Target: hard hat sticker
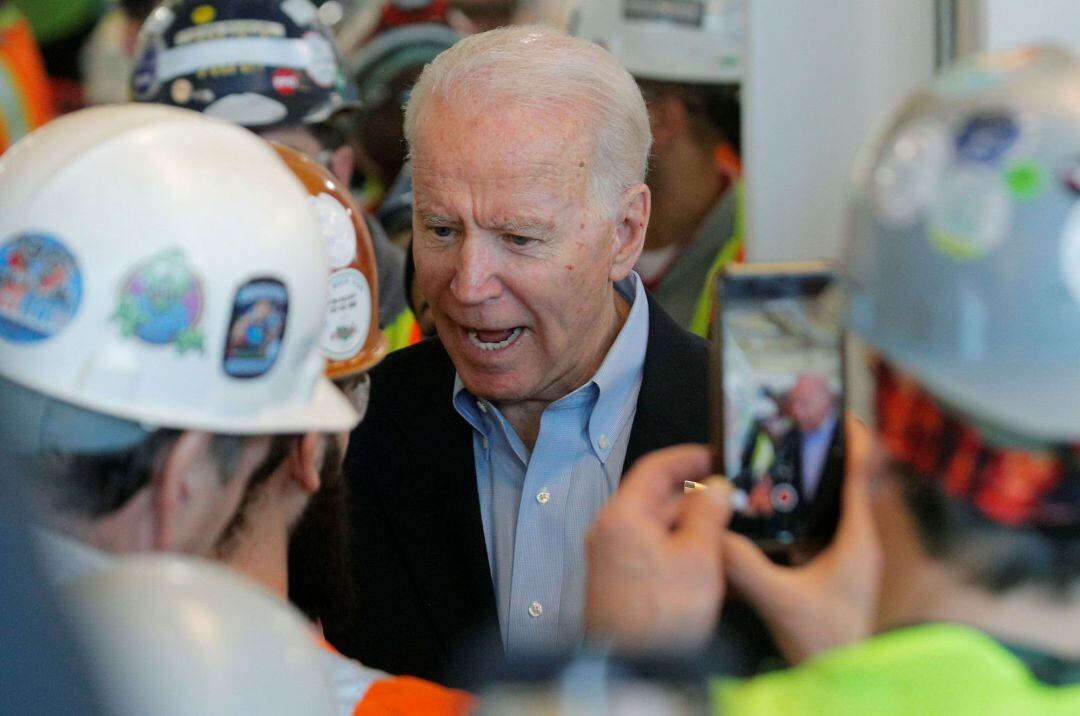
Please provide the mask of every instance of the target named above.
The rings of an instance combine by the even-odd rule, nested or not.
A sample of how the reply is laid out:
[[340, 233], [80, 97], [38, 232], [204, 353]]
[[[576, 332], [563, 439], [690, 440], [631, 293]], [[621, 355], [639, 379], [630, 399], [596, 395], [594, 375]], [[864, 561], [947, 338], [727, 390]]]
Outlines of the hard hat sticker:
[[308, 48], [309, 58], [306, 68], [306, 72], [316, 84], [327, 89], [333, 85], [338, 74], [338, 63], [334, 48], [330, 40], [316, 30], [304, 33], [302, 40]]
[[309, 197], [319, 219], [331, 269], [344, 268], [351, 264], [356, 259], [356, 229], [344, 205], [332, 196], [325, 194]]
[[795, 510], [799, 502], [799, 494], [791, 483], [780, 483], [773, 487], [770, 496], [774, 510], [781, 513], [789, 513]]
[[347, 268], [333, 273], [330, 277], [329, 286], [327, 318], [322, 340], [320, 345], [325, 356], [332, 360], [346, 360], [355, 356], [364, 345], [371, 325], [372, 315], [372, 304], [371, 293], [367, 280], [361, 272], [351, 268]]
[[1023, 161], [1009, 167], [1005, 174], [1005, 180], [1012, 196], [1019, 201], [1028, 201], [1036, 198], [1041, 194], [1046, 184], [1045, 172], [1040, 164], [1034, 161]]
[[26, 343], [39, 341], [51, 337], [68, 325], [78, 309], [82, 294], [82, 276], [75, 258], [63, 243], [53, 237], [36, 233], [23, 233], [0, 245], [0, 338], [13, 342]]
[[217, 9], [212, 5], [204, 4], [194, 8], [191, 14], [191, 21], [197, 25], [207, 24], [213, 21], [217, 15]]
[[267, 373], [273, 366], [279, 353], [286, 326], [288, 307], [288, 295], [284, 284], [274, 279], [264, 278], [248, 282], [238, 289], [234, 302], [224, 354], [224, 371], [234, 378], [254, 378]]
[[181, 250], [173, 249], [158, 254], [132, 271], [121, 287], [119, 294], [119, 304], [112, 318], [118, 322], [123, 336], [136, 338], [149, 344], [162, 345], [174, 344], [181, 355], [190, 350], [203, 351], [202, 332], [198, 325], [203, 310], [203, 295], [200, 283], [187, 264]]
[[146, 99], [152, 96], [159, 88], [161, 83], [158, 74], [158, 59], [161, 52], [160, 39], [155, 39], [138, 55], [138, 59], [133, 69], [131, 85], [137, 98]]
[[1012, 114], [1004, 111], [985, 111], [970, 117], [957, 134], [956, 139], [956, 150], [959, 158], [970, 161], [988, 163], [998, 161], [1017, 140], [1020, 135], [1020, 126]]
[[936, 205], [931, 209], [929, 232], [932, 245], [944, 254], [959, 260], [974, 260], [982, 257], [994, 249], [1004, 241], [1012, 224], [1013, 206], [1006, 192], [1005, 184], [998, 173], [989, 168], [969, 164], [953, 168], [944, 179]]
[[927, 118], [913, 120], [898, 130], [882, 154], [874, 171], [871, 183], [871, 200], [878, 218], [894, 228], [906, 228], [920, 219], [938, 191], [945, 171], [952, 157], [952, 151], [946, 130], [940, 122]]
[[292, 19], [293, 22], [302, 27], [310, 25], [317, 15], [317, 9], [310, 0], [284, 0], [281, 4], [281, 10]]
[[275, 99], [252, 92], [246, 92], [224, 96], [203, 109], [203, 114], [249, 126], [254, 126], [272, 124], [283, 120], [288, 114], [287, 108]]
[[1062, 278], [1067, 289], [1075, 303], [1080, 304], [1080, 203], [1077, 203], [1070, 211], [1063, 225], [1060, 252], [1060, 267]]

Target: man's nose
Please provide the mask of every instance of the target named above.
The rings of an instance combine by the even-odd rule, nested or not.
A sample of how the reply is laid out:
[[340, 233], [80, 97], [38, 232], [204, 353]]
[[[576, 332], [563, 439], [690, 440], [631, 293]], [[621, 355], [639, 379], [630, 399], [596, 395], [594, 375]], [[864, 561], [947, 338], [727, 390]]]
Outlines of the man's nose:
[[498, 277], [496, 251], [487, 238], [476, 234], [467, 236], [460, 245], [455, 273], [451, 283], [451, 289], [456, 299], [466, 305], [477, 305], [496, 298], [501, 294], [501, 282]]

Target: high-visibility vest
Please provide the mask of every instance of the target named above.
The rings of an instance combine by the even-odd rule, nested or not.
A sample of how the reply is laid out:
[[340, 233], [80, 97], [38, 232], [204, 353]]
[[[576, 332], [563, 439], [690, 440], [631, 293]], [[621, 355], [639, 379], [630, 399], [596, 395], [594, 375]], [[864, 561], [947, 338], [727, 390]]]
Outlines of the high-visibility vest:
[[876, 716], [1027, 716], [1060, 716], [1080, 714], [1080, 684], [1053, 687], [1038, 680], [1018, 657], [988, 636], [972, 628], [950, 624], [932, 624], [899, 629], [850, 646], [832, 650], [796, 668], [761, 676], [747, 681], [716, 681], [711, 692], [716, 712], [744, 716], [779, 714], [790, 716], [830, 714], [872, 714]]
[[48, 80], [42, 59], [27, 20], [15, 6], [10, 5], [0, 10], [0, 154], [19, 138], [29, 133], [49, 120], [53, 115]]
[[736, 216], [733, 235], [725, 244], [722, 250], [716, 255], [698, 299], [690, 326], [690, 331], [702, 337], [708, 337], [714, 306], [714, 286], [716, 277], [727, 265], [742, 260], [744, 252], [745, 230], [745, 191], [744, 184], [741, 180], [735, 184], [736, 200]]

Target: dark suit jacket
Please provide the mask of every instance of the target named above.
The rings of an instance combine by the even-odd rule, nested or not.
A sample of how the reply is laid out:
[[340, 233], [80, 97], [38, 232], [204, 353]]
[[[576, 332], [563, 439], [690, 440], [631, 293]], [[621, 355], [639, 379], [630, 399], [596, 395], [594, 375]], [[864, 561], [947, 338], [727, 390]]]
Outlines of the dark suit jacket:
[[[344, 466], [351, 493], [358, 608], [354, 629], [338, 631], [333, 623], [325, 625], [329, 640], [345, 653], [375, 668], [457, 684], [466, 683], [468, 675], [457, 663], [458, 652], [469, 642], [491, 658], [501, 658], [502, 646], [478, 498], [471, 428], [451, 404], [455, 370], [441, 342], [430, 340], [391, 355], [373, 371], [370, 401], [365, 419], [353, 433]], [[650, 298], [648, 339], [636, 416], [631, 430], [624, 470], [644, 453], [673, 444], [707, 441], [707, 343], [681, 329]]]
[[797, 530], [799, 534], [816, 539], [831, 537], [834, 528], [839, 516], [839, 503], [843, 473], [844, 426], [842, 416], [837, 422], [831, 437], [813, 500], [806, 500], [803, 479], [802, 454], [802, 432], [796, 428], [791, 430], [780, 443], [770, 474], [775, 484], [790, 483], [799, 495], [800, 503], [792, 515], [798, 522]]

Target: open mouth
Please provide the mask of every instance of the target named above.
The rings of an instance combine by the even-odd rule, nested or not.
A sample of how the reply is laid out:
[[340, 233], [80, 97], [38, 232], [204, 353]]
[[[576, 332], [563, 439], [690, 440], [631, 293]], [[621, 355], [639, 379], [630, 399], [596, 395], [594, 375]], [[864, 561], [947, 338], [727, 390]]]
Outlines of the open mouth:
[[472, 344], [485, 351], [494, 351], [506, 348], [513, 344], [520, 336], [523, 330], [520, 326], [512, 329], [496, 330], [466, 330]]

